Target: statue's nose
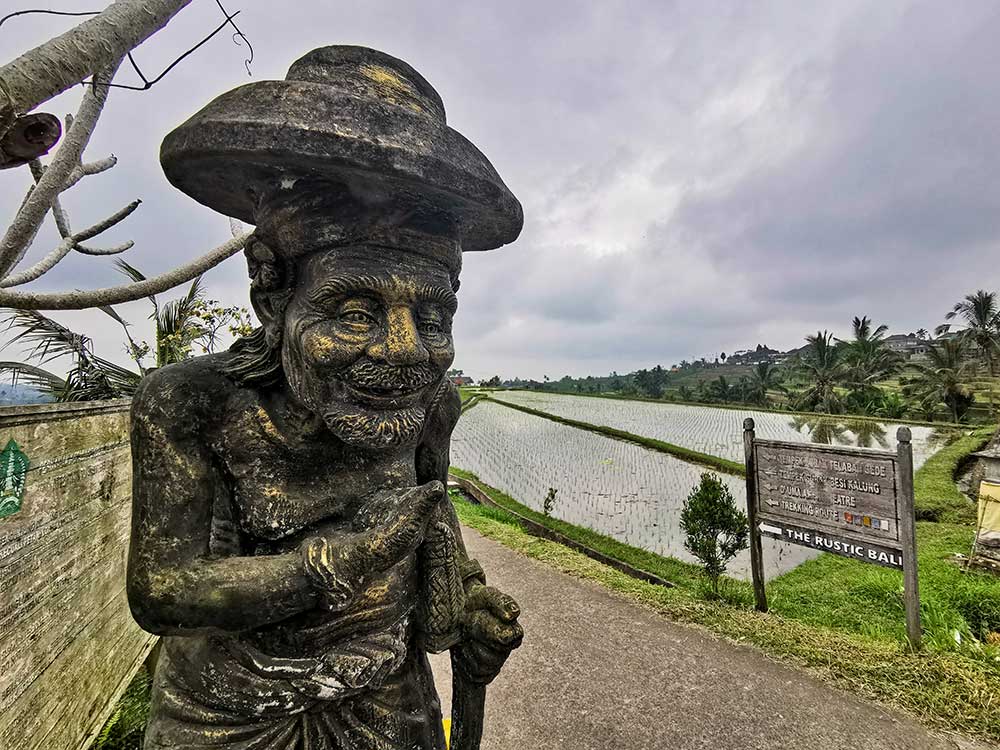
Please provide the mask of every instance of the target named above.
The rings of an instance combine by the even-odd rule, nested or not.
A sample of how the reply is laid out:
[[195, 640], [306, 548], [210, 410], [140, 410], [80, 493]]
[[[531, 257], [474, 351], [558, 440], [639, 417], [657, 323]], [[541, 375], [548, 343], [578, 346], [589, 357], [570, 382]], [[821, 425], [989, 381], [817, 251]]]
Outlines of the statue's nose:
[[394, 306], [388, 311], [387, 332], [385, 339], [372, 347], [369, 354], [390, 364], [398, 366], [421, 364], [429, 359], [429, 354], [423, 344], [411, 310], [406, 306]]

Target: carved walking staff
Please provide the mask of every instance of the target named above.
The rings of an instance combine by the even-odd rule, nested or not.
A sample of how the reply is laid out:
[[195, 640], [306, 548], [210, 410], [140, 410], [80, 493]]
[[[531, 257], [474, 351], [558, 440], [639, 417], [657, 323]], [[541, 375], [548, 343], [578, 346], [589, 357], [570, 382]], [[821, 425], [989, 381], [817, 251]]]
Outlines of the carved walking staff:
[[226, 352], [159, 369], [143, 380], [133, 402], [133, 527], [128, 576], [129, 601], [138, 624], [165, 637], [154, 681], [145, 750], [443, 750], [446, 743], [427, 653], [450, 649], [454, 669], [454, 749], [475, 750], [481, 738], [485, 689], [523, 638], [516, 602], [488, 584], [482, 568], [468, 557], [446, 489], [450, 435], [460, 414], [460, 397], [446, 376], [454, 358], [451, 327], [463, 251], [493, 249], [516, 239], [522, 224], [521, 208], [483, 154], [447, 125], [441, 99], [424, 78], [403, 61], [365, 48], [336, 46], [314, 50], [293, 64], [285, 80], [252, 83], [221, 95], [165, 138], [160, 157], [168, 179], [188, 195], [230, 217], [257, 225], [246, 247], [253, 305], [262, 326]]

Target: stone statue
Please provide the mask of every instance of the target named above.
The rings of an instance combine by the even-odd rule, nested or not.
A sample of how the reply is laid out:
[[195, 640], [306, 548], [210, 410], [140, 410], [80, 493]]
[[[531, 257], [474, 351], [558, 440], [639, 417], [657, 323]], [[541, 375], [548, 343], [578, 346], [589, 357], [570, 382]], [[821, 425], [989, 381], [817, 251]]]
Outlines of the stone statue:
[[490, 250], [516, 239], [522, 224], [521, 207], [481, 152], [446, 124], [441, 98], [422, 76], [399, 59], [362, 47], [334, 46], [314, 50], [293, 64], [285, 80], [250, 83], [220, 96], [165, 138], [160, 157], [169, 181], [200, 203], [257, 226], [245, 249], [251, 281], [251, 301], [263, 326], [228, 350], [157, 370], [142, 381], [131, 411], [135, 494], [127, 592], [134, 617], [143, 628], [165, 637], [155, 674], [146, 750], [442, 750], [445, 746], [440, 707], [426, 654], [449, 649], [455, 673], [452, 748], [479, 748], [485, 688], [523, 637], [515, 601], [486, 583], [482, 568], [466, 554], [456, 516], [445, 492], [450, 436], [461, 411], [458, 392], [445, 376], [454, 356], [451, 330], [463, 250]]

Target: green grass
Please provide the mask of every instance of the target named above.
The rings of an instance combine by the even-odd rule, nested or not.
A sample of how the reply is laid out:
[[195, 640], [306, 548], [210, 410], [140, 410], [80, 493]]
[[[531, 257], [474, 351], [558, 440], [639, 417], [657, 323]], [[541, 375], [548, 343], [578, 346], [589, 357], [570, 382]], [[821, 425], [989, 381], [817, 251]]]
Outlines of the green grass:
[[[449, 473], [476, 482], [499, 505], [554, 530], [575, 541], [642, 570], [652, 573], [677, 585], [697, 586], [701, 578], [698, 567], [625, 544], [588, 528], [572, 524], [534, 510], [502, 492], [485, 484], [474, 474], [452, 466]], [[515, 522], [512, 516], [494, 508], [481, 506], [482, 513], [506, 523]]]
[[[940, 524], [918, 524], [922, 608], [926, 630], [926, 646], [920, 654], [911, 654], [905, 640], [900, 573], [825, 554], [768, 584], [771, 612], [765, 615], [753, 611], [749, 584], [726, 580], [723, 602], [708, 601], [696, 567], [647, 553], [582, 529], [568, 534], [609, 555], [620, 556], [635, 565], [661, 574], [678, 585], [669, 589], [639, 581], [555, 543], [531, 537], [503, 512], [459, 500], [454, 503], [462, 522], [517, 551], [579, 577], [595, 581], [677, 621], [699, 624], [734, 641], [753, 644], [770, 654], [794, 662], [853, 692], [912, 712], [929, 724], [995, 740], [1000, 737], [1000, 651], [978, 643], [969, 636], [993, 632], [1000, 627], [1000, 581], [978, 573], [964, 573], [942, 559], [952, 551], [966, 551], [971, 540], [970, 529]], [[517, 503], [497, 491], [484, 487], [498, 504]], [[569, 525], [543, 517], [545, 523], [566, 534]], [[955, 629], [963, 636], [960, 644], [953, 638]]]
[[723, 472], [745, 477], [745, 468], [743, 464], [662, 441], [638, 435], [604, 425], [598, 425], [566, 418], [535, 409], [488, 397], [483, 398], [509, 408], [569, 426], [600, 434], [609, 437], [637, 444], [656, 451], [669, 454], [686, 461], [697, 464]]
[[917, 519], [958, 523], [974, 523], [976, 518], [975, 506], [957, 487], [954, 480], [956, 473], [970, 453], [980, 450], [990, 439], [995, 428], [979, 428], [968, 435], [963, 435], [931, 456], [914, 474], [914, 495]]

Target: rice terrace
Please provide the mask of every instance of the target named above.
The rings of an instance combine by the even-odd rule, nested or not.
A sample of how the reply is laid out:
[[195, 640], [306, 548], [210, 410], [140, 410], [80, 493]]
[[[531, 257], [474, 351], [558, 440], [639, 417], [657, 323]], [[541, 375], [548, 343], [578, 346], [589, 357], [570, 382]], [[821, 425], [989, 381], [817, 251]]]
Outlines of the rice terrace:
[[[513, 404], [564, 418], [603, 426], [673, 444], [736, 464], [743, 454], [742, 418], [754, 416], [761, 437], [807, 442], [819, 439], [863, 447], [895, 448], [895, 424], [864, 420], [841, 422], [834, 433], [824, 432], [822, 417], [801, 418], [776, 413], [515, 391], [502, 391], [464, 413], [452, 441], [452, 463], [540, 513], [549, 487], [557, 490], [552, 517], [588, 528], [649, 552], [694, 562], [684, 549], [679, 517], [683, 500], [706, 467], [683, 459], [509, 408]], [[771, 541], [766, 557], [768, 578], [786, 572], [817, 554]], [[915, 463], [919, 468], [940, 443], [932, 427], [914, 426]], [[731, 492], [746, 507], [744, 479], [734, 467], [722, 475]], [[749, 577], [747, 551], [736, 557], [729, 571], [737, 578]]]

